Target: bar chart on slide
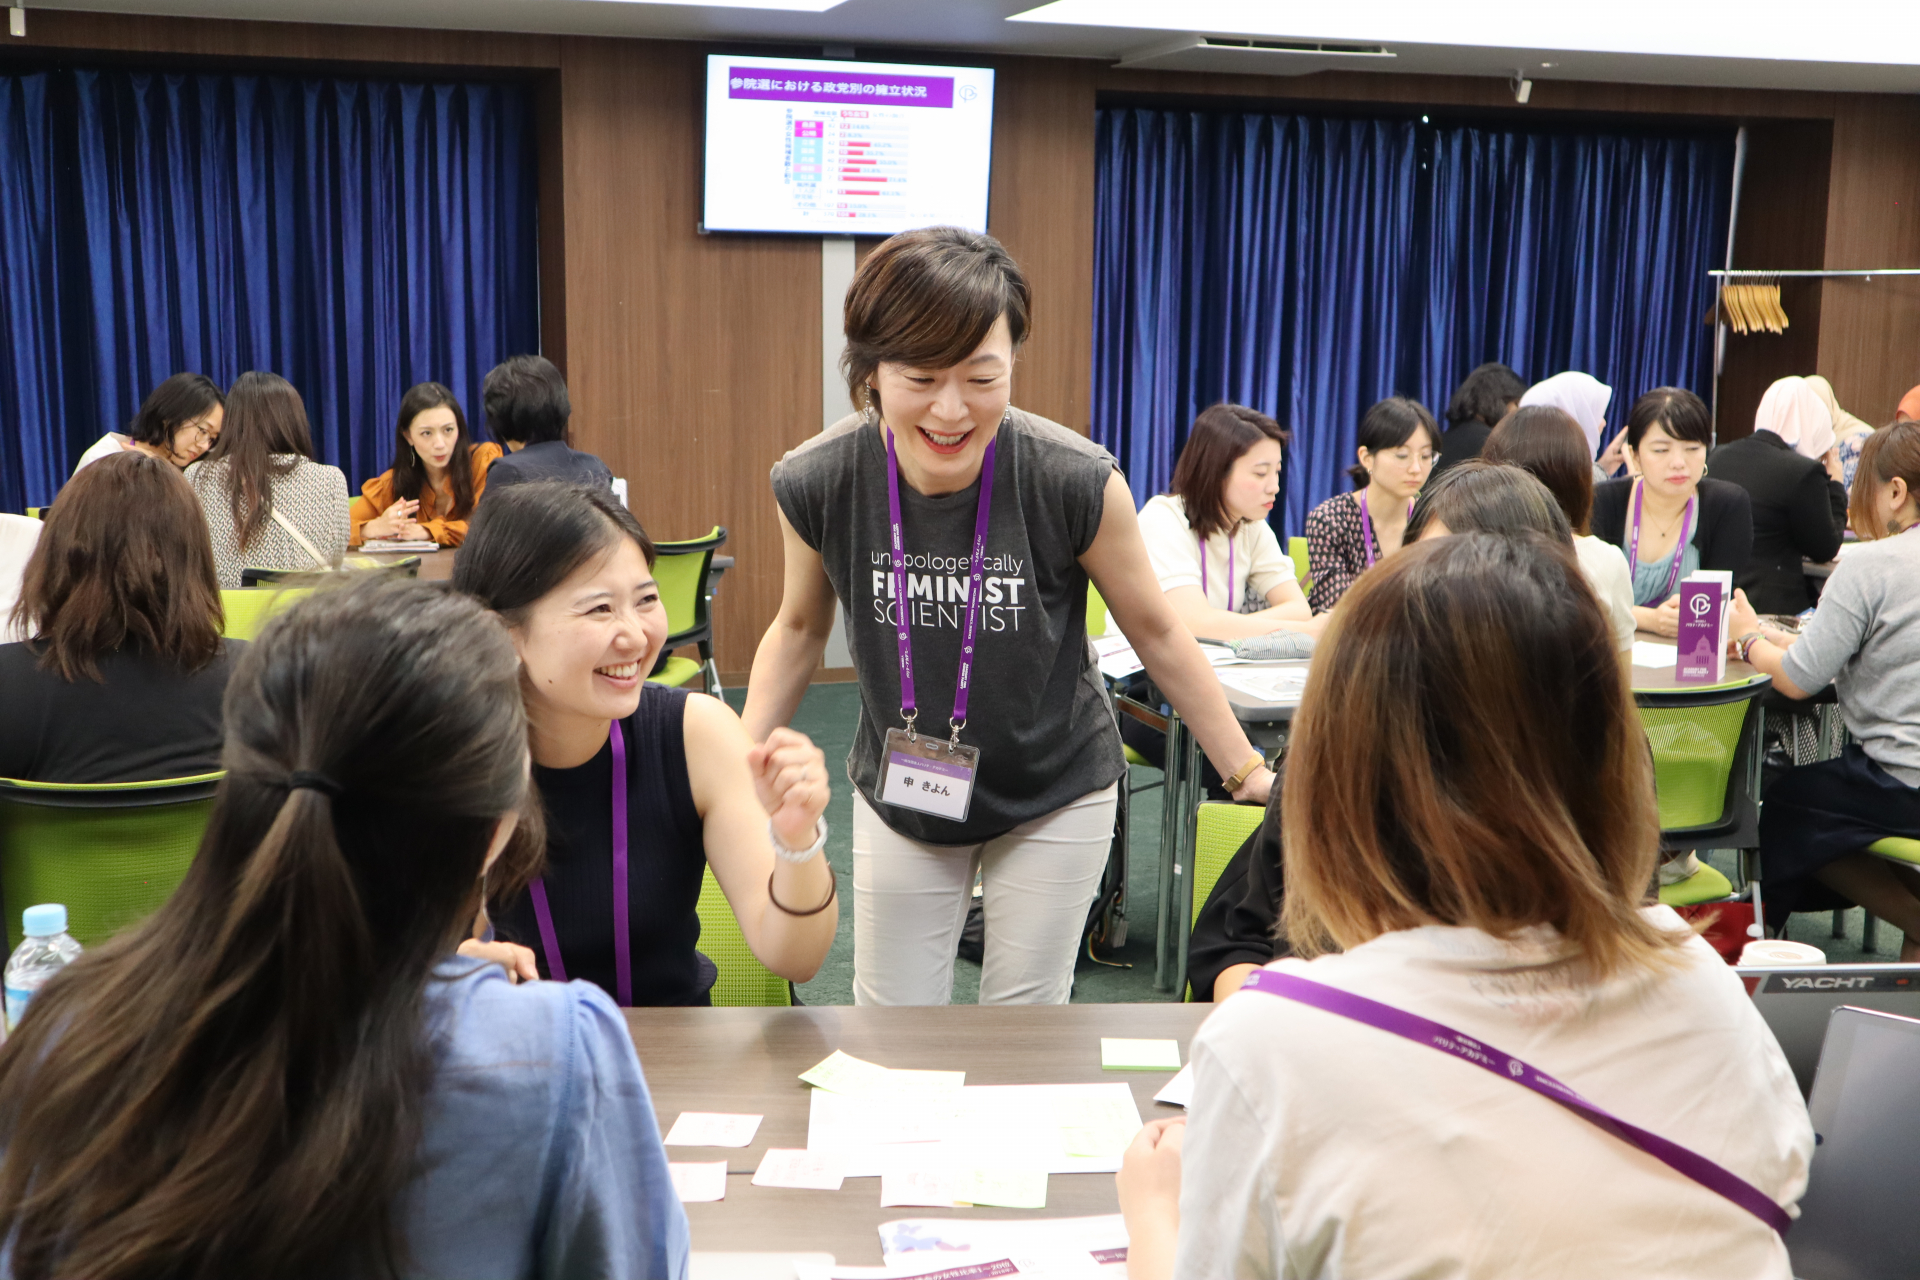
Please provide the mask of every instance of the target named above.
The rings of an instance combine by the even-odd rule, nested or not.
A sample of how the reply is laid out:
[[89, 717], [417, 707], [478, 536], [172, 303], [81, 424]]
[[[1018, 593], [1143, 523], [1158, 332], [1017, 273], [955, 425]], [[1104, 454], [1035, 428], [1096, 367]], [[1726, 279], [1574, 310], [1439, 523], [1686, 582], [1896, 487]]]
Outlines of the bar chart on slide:
[[704, 229], [835, 234], [888, 234], [912, 227], [946, 223], [984, 231], [991, 143], [992, 71], [981, 69], [716, 57], [710, 57]]

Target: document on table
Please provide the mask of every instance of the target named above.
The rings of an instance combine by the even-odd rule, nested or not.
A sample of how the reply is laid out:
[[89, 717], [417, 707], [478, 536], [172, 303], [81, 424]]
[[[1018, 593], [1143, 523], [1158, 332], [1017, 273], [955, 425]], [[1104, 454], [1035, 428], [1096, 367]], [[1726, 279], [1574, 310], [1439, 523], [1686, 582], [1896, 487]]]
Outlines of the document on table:
[[898, 1069], [883, 1067], [836, 1050], [825, 1059], [800, 1075], [800, 1079], [830, 1093], [852, 1096], [915, 1091], [956, 1090], [964, 1085], [965, 1072]]
[[938, 1163], [951, 1168], [1030, 1169], [1053, 1173], [1108, 1173], [1118, 1171], [1121, 1154], [1141, 1123], [1129, 1086], [1123, 1083], [968, 1087], [919, 1094], [848, 1096], [816, 1090], [811, 1098], [808, 1151], [837, 1153], [847, 1177], [877, 1176], [909, 1159], [922, 1165]]
[[908, 1161], [882, 1171], [880, 1182], [880, 1207], [953, 1207], [982, 1206], [1028, 1209], [1045, 1208], [1048, 1175], [1042, 1170], [966, 1167], [953, 1167], [942, 1162], [924, 1163]]
[[1076, 1218], [1001, 1220], [961, 1217], [906, 1219], [884, 1223], [879, 1227], [884, 1263], [909, 1275], [930, 1263], [949, 1268], [981, 1259], [1050, 1260], [1057, 1268], [1070, 1262], [1084, 1276], [1089, 1258], [1096, 1268], [1112, 1268], [1122, 1275], [1129, 1240], [1120, 1214]]
[[1101, 1038], [1103, 1070], [1177, 1071], [1181, 1066], [1177, 1039], [1139, 1039]]
[[1635, 640], [1632, 649], [1632, 664], [1637, 667], [1674, 669], [1677, 658], [1677, 645]]
[[842, 1187], [844, 1176], [837, 1158], [831, 1154], [795, 1149], [777, 1149], [769, 1148], [752, 1178], [752, 1185], [801, 1189], [838, 1190]]
[[1126, 637], [1118, 632], [1091, 639], [1091, 643], [1102, 674], [1110, 679], [1120, 679], [1143, 670], [1143, 666]]
[[683, 1203], [720, 1201], [725, 1198], [728, 1163], [724, 1160], [713, 1162], [669, 1162], [668, 1167], [671, 1181], [677, 1196]]
[[1203, 653], [1213, 667], [1217, 668], [1244, 664], [1247, 660], [1236, 655], [1231, 648], [1221, 645], [1202, 643], [1200, 646]]
[[1193, 1072], [1191, 1062], [1178, 1072], [1173, 1079], [1153, 1097], [1156, 1102], [1185, 1108], [1189, 1106], [1193, 1088]]
[[1218, 678], [1222, 684], [1267, 703], [1276, 704], [1297, 703], [1302, 696], [1308, 673], [1306, 666], [1293, 667], [1233, 669], [1222, 673]]
[[763, 1117], [759, 1115], [724, 1113], [682, 1112], [663, 1140], [664, 1145], [727, 1147], [744, 1147], [750, 1144]]

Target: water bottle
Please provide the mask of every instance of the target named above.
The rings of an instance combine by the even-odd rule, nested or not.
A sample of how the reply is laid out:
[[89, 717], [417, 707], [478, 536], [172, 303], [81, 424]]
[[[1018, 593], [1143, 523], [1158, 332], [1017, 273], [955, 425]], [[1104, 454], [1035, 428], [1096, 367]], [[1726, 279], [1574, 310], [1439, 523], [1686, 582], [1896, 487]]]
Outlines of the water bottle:
[[60, 904], [43, 904], [27, 908], [23, 914], [23, 941], [7, 962], [4, 973], [4, 998], [6, 1027], [9, 1033], [17, 1026], [33, 996], [53, 974], [71, 963], [82, 951], [80, 944], [67, 933], [67, 908]]

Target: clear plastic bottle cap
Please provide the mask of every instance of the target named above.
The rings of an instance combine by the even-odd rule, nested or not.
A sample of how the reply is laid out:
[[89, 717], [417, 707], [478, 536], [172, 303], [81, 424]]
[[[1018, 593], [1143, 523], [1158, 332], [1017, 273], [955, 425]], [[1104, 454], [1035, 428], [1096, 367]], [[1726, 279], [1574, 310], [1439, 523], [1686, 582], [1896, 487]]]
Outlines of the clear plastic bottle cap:
[[61, 904], [43, 904], [26, 908], [23, 914], [23, 933], [30, 937], [42, 937], [58, 935], [66, 931], [68, 920], [67, 908]]

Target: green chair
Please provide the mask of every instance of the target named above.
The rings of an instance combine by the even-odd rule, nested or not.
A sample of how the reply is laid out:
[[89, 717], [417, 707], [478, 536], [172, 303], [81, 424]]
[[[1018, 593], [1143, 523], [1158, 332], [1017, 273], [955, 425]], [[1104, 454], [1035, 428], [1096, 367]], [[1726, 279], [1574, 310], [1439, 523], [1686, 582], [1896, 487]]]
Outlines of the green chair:
[[37, 903], [63, 903], [68, 909], [70, 933], [84, 946], [94, 946], [160, 907], [182, 880], [199, 846], [222, 772], [184, 778], [121, 784], [61, 784], [0, 780], [0, 902], [4, 902], [9, 951], [21, 942], [21, 911]]
[[251, 641], [257, 638], [269, 619], [311, 593], [313, 589], [309, 587], [284, 588], [264, 587], [245, 587], [237, 589], [224, 589], [220, 592], [225, 622], [222, 634], [227, 638]]
[[766, 1006], [784, 1007], [792, 1004], [791, 984], [771, 972], [754, 956], [710, 865], [705, 871], [697, 908], [702, 928], [698, 949], [715, 963], [719, 973], [711, 993], [712, 1004], [717, 1007]]
[[1185, 980], [1186, 941], [1199, 914], [1225, 868], [1239, 848], [1264, 820], [1265, 808], [1259, 805], [1216, 802], [1204, 802], [1197, 807], [1195, 847], [1189, 878], [1190, 892], [1186, 927], [1181, 938], [1179, 987], [1187, 992], [1186, 999], [1191, 1001], [1194, 997]]
[[1887, 860], [1911, 866], [1920, 867], [1920, 840], [1897, 837], [1887, 837], [1875, 842], [1868, 847], [1868, 852]]
[[1672, 907], [1689, 906], [1726, 900], [1734, 896], [1734, 889], [1731, 881], [1721, 872], [1703, 862], [1696, 873], [1684, 880], [1671, 884], [1659, 885], [1658, 900], [1664, 905]]
[[687, 541], [657, 543], [653, 573], [668, 619], [669, 633], [661, 651], [666, 654], [686, 645], [697, 646], [701, 661], [672, 655], [649, 677], [650, 681], [677, 687], [704, 673], [704, 692], [719, 698], [723, 692], [713, 654], [709, 578], [714, 552], [728, 539], [727, 529], [716, 525], [707, 537]]
[[[1762, 721], [1760, 699], [1771, 685], [1765, 679], [1699, 689], [1636, 690], [1635, 699], [1652, 748], [1663, 853], [1675, 854], [1705, 848], [1725, 847], [1740, 851], [1741, 878], [1752, 891], [1757, 916], [1761, 908], [1757, 859]], [[1685, 881], [1658, 887], [1658, 900], [1669, 906], [1692, 905], [1734, 897], [1735, 885], [1722, 873], [1705, 865]]]
[[1311, 574], [1308, 540], [1304, 537], [1290, 537], [1288, 541], [1288, 553], [1293, 562], [1296, 572], [1296, 576], [1303, 590], [1310, 586]]

